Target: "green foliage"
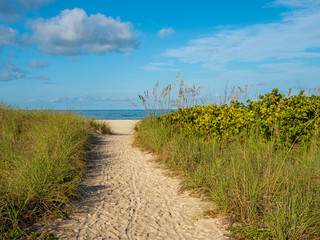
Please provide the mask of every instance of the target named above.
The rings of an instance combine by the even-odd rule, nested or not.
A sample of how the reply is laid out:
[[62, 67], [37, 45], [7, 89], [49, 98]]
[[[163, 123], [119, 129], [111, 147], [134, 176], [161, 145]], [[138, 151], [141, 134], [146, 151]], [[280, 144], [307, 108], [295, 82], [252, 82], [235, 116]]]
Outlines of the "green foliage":
[[243, 137], [248, 135], [252, 131], [258, 132], [268, 140], [273, 139], [276, 145], [284, 145], [289, 146], [295, 143], [305, 143], [311, 140], [313, 135], [320, 126], [320, 96], [313, 95], [308, 98], [302, 90], [298, 95], [287, 97], [283, 94], [278, 93], [278, 89], [273, 89], [272, 92], [259, 97], [258, 101], [254, 101], [248, 100], [246, 105], [235, 100], [231, 102], [230, 106], [226, 105], [220, 105], [197, 106], [190, 108], [180, 109], [161, 118], [159, 118], [163, 123], [172, 125], [189, 135], [196, 135], [206, 139], [216, 138], [231, 141], [237, 136]]

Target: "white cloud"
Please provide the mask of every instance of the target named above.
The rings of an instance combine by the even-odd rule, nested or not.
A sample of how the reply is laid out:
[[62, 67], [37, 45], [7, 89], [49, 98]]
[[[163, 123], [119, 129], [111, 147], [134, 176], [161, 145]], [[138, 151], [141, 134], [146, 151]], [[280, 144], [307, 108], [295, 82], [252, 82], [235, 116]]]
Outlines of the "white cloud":
[[[306, 58], [313, 58], [320, 57], [320, 53], [316, 50], [320, 47], [320, 30], [319, 26], [320, 18], [320, 7], [313, 7], [308, 9], [296, 10], [283, 15], [281, 22], [277, 23], [263, 24], [258, 24], [232, 30], [220, 30], [210, 37], [200, 38], [189, 41], [188, 45], [184, 47], [172, 49], [168, 49], [163, 55], [169, 57], [178, 58], [181, 62], [190, 63], [201, 63], [206, 67], [213, 68], [218, 67], [222, 68], [231, 62], [261, 62], [266, 60], [277, 59]], [[302, 2], [296, 0], [295, 3]]]
[[48, 62], [41, 60], [32, 60], [28, 65], [28, 67], [33, 68], [44, 68], [49, 66]]
[[114, 51], [123, 52], [129, 51], [137, 48], [137, 41], [132, 30], [131, 22], [121, 22], [119, 18], [115, 19], [102, 14], [90, 15], [89, 17], [83, 9], [75, 8], [76, 9], [62, 11], [58, 16], [48, 19], [39, 19], [33, 22], [32, 27], [34, 32], [33, 39], [37, 45], [39, 50], [50, 55], [60, 55], [75, 56], [88, 53], [96, 53], [100, 54]]
[[174, 34], [175, 32], [176, 31], [172, 28], [162, 28], [158, 33], [158, 37], [163, 38], [161, 39], [168, 37], [170, 35]]
[[0, 49], [2, 46], [9, 45], [13, 45], [17, 43], [18, 39], [18, 32], [15, 30], [11, 28], [7, 28], [0, 25]]

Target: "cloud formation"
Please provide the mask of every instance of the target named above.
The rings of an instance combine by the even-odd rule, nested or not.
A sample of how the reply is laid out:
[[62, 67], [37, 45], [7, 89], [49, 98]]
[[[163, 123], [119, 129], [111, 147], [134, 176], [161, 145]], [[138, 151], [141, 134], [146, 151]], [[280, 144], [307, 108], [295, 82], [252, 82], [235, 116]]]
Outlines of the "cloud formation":
[[7, 28], [0, 25], [0, 48], [6, 45], [15, 45], [18, 41], [18, 35], [19, 35], [17, 31], [11, 28]]
[[[195, 39], [188, 42], [188, 45], [180, 48], [170, 49], [163, 53], [164, 56], [178, 58], [181, 62], [190, 63], [202, 63], [204, 67], [213, 68], [222, 68], [231, 62], [261, 62], [273, 59], [312, 58], [316, 58], [320, 57], [320, 30], [319, 26], [320, 18], [320, 9], [319, 5], [314, 4], [313, 7], [294, 10], [283, 15], [282, 19], [279, 23], [257, 24], [232, 30], [218, 30], [213, 36]], [[303, 1], [295, 0], [293, 1], [279, 0], [275, 3], [290, 6], [300, 6]], [[320, 1], [313, 1], [318, 3]]]
[[161, 39], [168, 37], [170, 35], [174, 34], [175, 32], [176, 31], [172, 28], [162, 28], [158, 33], [158, 37], [163, 38]]
[[22, 79], [41, 80], [48, 81], [50, 80], [48, 76], [46, 75], [37, 75], [33, 76], [31, 75], [32, 73], [28, 71], [22, 69], [14, 63], [9, 61], [7, 62], [0, 62], [0, 82], [17, 80]]
[[102, 14], [97, 14], [88, 16], [83, 9], [75, 8], [76, 9], [62, 11], [58, 16], [48, 19], [40, 19], [33, 21], [32, 28], [34, 32], [33, 38], [33, 42], [37, 45], [39, 50], [49, 55], [58, 55], [77, 56], [82, 54], [93, 53], [101, 54], [115, 51], [120, 52], [126, 52], [137, 48], [137, 40], [132, 30], [132, 26], [130, 22], [122, 22], [117, 18], [108, 17]]
[[28, 71], [25, 71], [21, 69], [13, 63], [11, 62], [8, 62], [4, 63], [0, 63], [0, 82], [3, 81], [8, 81], [25, 78], [27, 77]]
[[33, 68], [44, 68], [49, 66], [48, 62], [41, 60], [32, 60], [28, 65], [28, 67]]

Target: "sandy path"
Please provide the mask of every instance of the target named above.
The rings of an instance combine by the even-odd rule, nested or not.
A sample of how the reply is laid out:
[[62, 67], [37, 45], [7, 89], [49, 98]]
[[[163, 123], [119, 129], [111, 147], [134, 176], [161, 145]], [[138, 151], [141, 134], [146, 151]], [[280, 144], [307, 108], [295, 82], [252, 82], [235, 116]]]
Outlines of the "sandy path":
[[76, 204], [76, 213], [67, 220], [63, 220], [51, 227], [50, 231], [59, 239], [185, 239], [226, 239], [224, 227], [219, 219], [206, 219], [201, 215], [205, 202], [191, 197], [186, 193], [178, 193], [179, 181], [165, 175], [163, 170], [158, 167], [156, 163], [150, 161], [152, 156], [132, 147], [131, 144], [133, 139], [132, 130], [137, 121], [130, 120], [110, 121], [115, 135], [106, 136], [96, 135], [98, 144], [88, 171], [89, 177], [85, 183], [85, 189], [86, 194], [84, 200]]

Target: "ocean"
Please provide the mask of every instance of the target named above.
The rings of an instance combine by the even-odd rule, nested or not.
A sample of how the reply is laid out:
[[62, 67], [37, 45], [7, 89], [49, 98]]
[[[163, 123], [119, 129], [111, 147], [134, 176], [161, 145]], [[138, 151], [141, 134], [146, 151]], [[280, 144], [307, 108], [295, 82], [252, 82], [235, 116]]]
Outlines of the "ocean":
[[99, 120], [139, 120], [145, 117], [147, 113], [146, 110], [134, 109], [127, 110], [123, 109], [115, 109], [111, 110], [68, 110], [76, 114], [85, 116], [86, 117]]
[[[140, 120], [147, 116], [149, 114], [155, 115], [160, 115], [159, 113], [163, 114], [164, 112], [169, 113], [176, 110], [172, 109], [160, 110], [153, 110], [131, 109], [123, 109], [101, 110], [52, 110], [48, 109], [47, 111], [52, 111], [71, 112], [77, 115], [81, 115], [92, 119], [103, 120]], [[26, 110], [29, 111], [35, 111], [33, 110]]]

